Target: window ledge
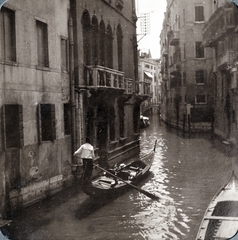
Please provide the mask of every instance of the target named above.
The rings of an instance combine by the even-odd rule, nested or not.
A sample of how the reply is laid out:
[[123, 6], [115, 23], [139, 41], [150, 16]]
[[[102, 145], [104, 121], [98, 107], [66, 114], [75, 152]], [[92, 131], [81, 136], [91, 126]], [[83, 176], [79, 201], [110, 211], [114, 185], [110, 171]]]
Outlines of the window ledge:
[[110, 145], [115, 145], [119, 142], [115, 140], [116, 141], [110, 141]]
[[3, 61], [5, 60], [2, 61], [0, 62], [6, 65], [17, 66], [19, 66], [19, 63], [11, 61]]
[[122, 139], [120, 136], [120, 142], [124, 142], [127, 138], [128, 137], [123, 137]]
[[50, 67], [48, 67], [38, 66], [37, 64], [36, 69], [39, 70], [46, 71], [50, 71]]
[[40, 140], [40, 144], [49, 143], [51, 143], [55, 141], [56, 139], [52, 140]]

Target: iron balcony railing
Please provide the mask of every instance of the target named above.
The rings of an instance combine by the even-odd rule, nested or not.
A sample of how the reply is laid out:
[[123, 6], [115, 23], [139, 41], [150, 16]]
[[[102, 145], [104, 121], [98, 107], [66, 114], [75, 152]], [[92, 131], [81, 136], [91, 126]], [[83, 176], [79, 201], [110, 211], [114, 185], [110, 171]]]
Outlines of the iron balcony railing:
[[178, 63], [175, 63], [171, 64], [169, 69], [170, 71], [170, 75], [177, 75], [175, 74], [180, 73], [180, 65]]
[[221, 68], [225, 68], [229, 67], [230, 64], [231, 66], [236, 58], [236, 53], [234, 51], [230, 50], [226, 50], [226, 51], [219, 55], [218, 54], [217, 63], [217, 67]]
[[136, 92], [138, 95], [144, 95], [149, 96], [150, 94], [150, 83], [144, 82], [135, 82]]
[[165, 57], [168, 55], [168, 51], [166, 47], [164, 46], [162, 49], [162, 56]]
[[235, 21], [234, 10], [232, 7], [227, 8], [225, 7], [221, 7], [217, 9], [217, 10], [210, 18], [206, 24], [204, 25], [203, 32], [204, 45], [207, 47], [213, 46], [213, 44], [217, 41], [224, 35], [225, 35], [228, 30], [233, 29], [236, 27]]
[[174, 31], [172, 30], [168, 32], [169, 44], [173, 46], [177, 46], [179, 43], [179, 31]]

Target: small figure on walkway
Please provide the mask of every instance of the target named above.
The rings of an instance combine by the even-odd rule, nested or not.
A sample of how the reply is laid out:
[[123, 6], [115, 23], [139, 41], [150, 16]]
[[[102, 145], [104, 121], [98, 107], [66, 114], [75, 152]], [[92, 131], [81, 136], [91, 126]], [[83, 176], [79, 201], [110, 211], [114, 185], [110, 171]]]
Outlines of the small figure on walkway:
[[93, 160], [95, 156], [94, 153], [94, 148], [91, 144], [90, 142], [90, 138], [87, 137], [86, 139], [86, 143], [81, 146], [76, 152], [75, 150], [74, 156], [78, 157], [81, 159], [81, 163], [83, 166], [83, 171], [82, 180], [83, 182], [91, 180], [90, 179], [92, 174], [93, 166]]

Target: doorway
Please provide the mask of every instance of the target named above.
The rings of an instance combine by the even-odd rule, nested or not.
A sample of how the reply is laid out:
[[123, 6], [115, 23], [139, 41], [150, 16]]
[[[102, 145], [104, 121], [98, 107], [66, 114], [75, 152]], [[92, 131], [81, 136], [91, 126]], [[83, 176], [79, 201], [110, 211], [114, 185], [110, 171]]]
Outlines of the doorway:
[[99, 154], [100, 158], [99, 163], [101, 166], [107, 167], [108, 165], [108, 154], [107, 156], [108, 148], [108, 108], [106, 104], [101, 104], [98, 106], [97, 113], [97, 141], [99, 149]]

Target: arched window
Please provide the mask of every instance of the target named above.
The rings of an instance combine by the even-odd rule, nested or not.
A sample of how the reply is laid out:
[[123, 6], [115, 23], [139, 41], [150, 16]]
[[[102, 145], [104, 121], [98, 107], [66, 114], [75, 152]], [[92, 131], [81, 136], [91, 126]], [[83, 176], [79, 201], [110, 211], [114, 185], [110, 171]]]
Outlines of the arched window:
[[106, 37], [106, 65], [107, 67], [112, 69], [113, 67], [113, 42], [112, 29], [110, 25], [107, 26]]
[[92, 55], [93, 59], [92, 63], [95, 65], [99, 64], [98, 63], [98, 34], [99, 36], [98, 29], [98, 21], [95, 15], [94, 15], [92, 19]]
[[111, 107], [110, 110], [110, 121], [109, 119], [110, 123], [109, 121], [110, 129], [110, 140], [113, 141], [115, 140], [115, 112], [114, 107]]
[[105, 44], [106, 40], [105, 35], [106, 34], [105, 31], [105, 26], [104, 21], [101, 21], [100, 24], [99, 40], [99, 65], [104, 66], [105, 66]]
[[120, 25], [118, 25], [117, 28], [117, 40], [118, 56], [118, 70], [121, 71], [123, 70], [123, 50], [122, 52], [123, 48], [123, 39], [122, 30]]
[[81, 21], [83, 30], [83, 47], [84, 55], [83, 53], [84, 59], [84, 63], [87, 65], [91, 65], [91, 44], [90, 27], [90, 16], [88, 12], [88, 11], [85, 10], [83, 13]]

